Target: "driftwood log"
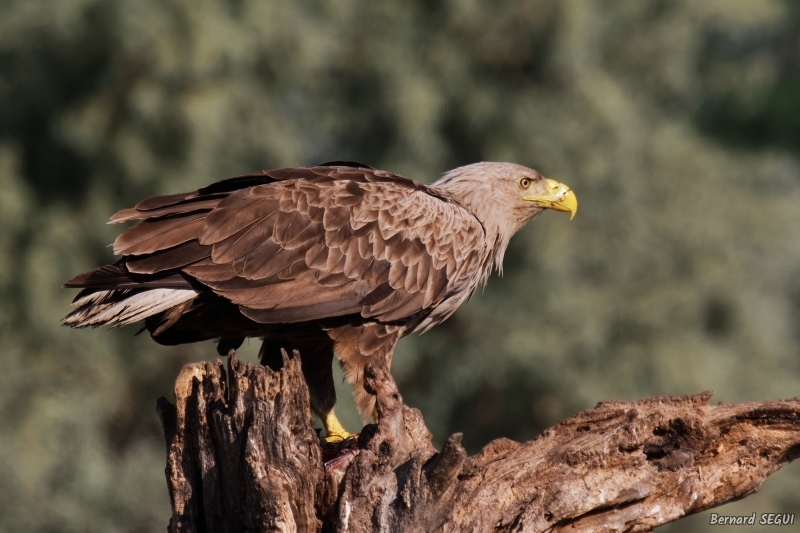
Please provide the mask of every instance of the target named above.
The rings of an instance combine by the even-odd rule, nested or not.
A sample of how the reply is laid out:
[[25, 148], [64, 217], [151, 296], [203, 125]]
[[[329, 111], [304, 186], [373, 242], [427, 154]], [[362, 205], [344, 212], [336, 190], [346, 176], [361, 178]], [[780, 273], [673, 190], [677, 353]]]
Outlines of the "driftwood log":
[[550, 428], [535, 440], [522, 444], [505, 439], [495, 440], [471, 458], [460, 445], [461, 434], [452, 435], [438, 453], [419, 412], [404, 405], [391, 376], [380, 368], [368, 368], [365, 384], [377, 397], [377, 424], [365, 427], [357, 443], [348, 443], [333, 452], [322, 447], [312, 424], [309, 400], [297, 354], [285, 357], [280, 372], [229, 357], [227, 374], [221, 361], [186, 365], [175, 385], [175, 406], [162, 398], [157, 405], [167, 441], [167, 479], [172, 507], [169, 532], [318, 531], [332, 532], [419, 531], [642, 531], [756, 492], [767, 476], [800, 455], [800, 400], [722, 405], [709, 405], [710, 393], [649, 399], [633, 402], [604, 402]]

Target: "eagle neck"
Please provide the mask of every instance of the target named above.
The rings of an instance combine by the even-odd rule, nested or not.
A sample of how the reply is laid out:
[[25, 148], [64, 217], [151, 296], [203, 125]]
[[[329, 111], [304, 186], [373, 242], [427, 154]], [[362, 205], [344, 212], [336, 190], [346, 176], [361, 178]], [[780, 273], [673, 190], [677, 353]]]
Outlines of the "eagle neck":
[[485, 245], [481, 269], [480, 284], [485, 284], [493, 269], [502, 275], [502, 263], [506, 249], [512, 236], [520, 228], [515, 224], [509, 225], [508, 215], [504, 211], [508, 211], [508, 207], [499, 203], [494, 200], [490, 190], [481, 190], [482, 187], [464, 189], [457, 183], [451, 183], [446, 186], [433, 186], [448, 196], [478, 220], [484, 231], [484, 241]]

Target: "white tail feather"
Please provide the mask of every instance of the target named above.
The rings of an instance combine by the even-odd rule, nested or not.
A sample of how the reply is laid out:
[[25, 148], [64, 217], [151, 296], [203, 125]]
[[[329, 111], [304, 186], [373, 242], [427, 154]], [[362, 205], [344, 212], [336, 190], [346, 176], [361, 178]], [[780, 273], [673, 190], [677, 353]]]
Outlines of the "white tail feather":
[[127, 290], [115, 290], [99, 291], [83, 297], [76, 301], [69, 307], [73, 310], [61, 321], [65, 325], [77, 328], [107, 325], [119, 326], [131, 324], [190, 300], [199, 295], [196, 291], [189, 289], [165, 289], [152, 289], [134, 293]]

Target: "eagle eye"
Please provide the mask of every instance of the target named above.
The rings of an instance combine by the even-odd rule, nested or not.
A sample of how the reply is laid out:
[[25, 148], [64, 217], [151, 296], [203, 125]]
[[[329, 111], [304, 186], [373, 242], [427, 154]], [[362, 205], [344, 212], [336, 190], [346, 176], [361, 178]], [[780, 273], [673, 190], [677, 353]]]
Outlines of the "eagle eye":
[[532, 182], [531, 178], [527, 177], [524, 177], [519, 180], [519, 185], [521, 189], [528, 189], [530, 186]]

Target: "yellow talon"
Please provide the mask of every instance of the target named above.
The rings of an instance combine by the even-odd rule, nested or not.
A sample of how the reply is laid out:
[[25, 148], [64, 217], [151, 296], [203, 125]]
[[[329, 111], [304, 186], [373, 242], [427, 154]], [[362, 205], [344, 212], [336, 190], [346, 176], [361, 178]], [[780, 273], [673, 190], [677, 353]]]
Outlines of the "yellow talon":
[[344, 428], [335, 415], [333, 408], [322, 420], [326, 435], [322, 440], [327, 443], [338, 443], [353, 437], [357, 437], [359, 434], [350, 433]]

